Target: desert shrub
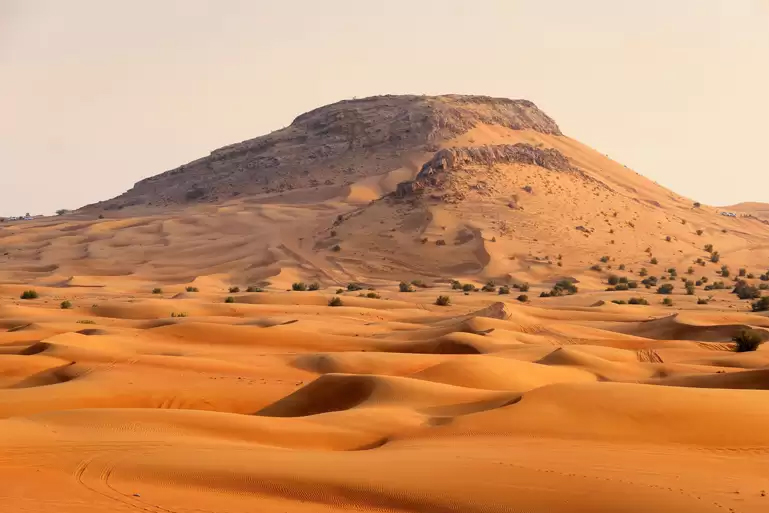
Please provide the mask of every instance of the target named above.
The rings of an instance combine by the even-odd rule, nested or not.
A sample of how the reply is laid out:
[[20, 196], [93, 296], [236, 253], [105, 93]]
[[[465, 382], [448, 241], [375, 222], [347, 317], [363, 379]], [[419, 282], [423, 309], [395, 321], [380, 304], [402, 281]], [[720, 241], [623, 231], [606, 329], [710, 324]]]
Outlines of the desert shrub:
[[666, 236], [666, 239], [664, 239], [668, 242], [671, 242], [672, 240], [671, 236]]
[[441, 295], [436, 299], [435, 304], [439, 306], [446, 306], [450, 305], [451, 301], [449, 296]]
[[508, 286], [504, 285], [505, 286], [500, 286], [500, 288], [498, 290], [498, 294], [501, 295], [506, 295], [510, 294], [510, 289]]
[[735, 351], [738, 352], [756, 351], [763, 341], [761, 335], [758, 331], [751, 329], [742, 329], [738, 334], [733, 337], [733, 340], [736, 344]]
[[39, 297], [38, 293], [34, 290], [26, 290], [21, 293], [20, 299], [25, 300], [37, 299]]
[[634, 298], [636, 297], [628, 299], [628, 304], [631, 305], [649, 305], [649, 302], [644, 298]]
[[712, 286], [714, 290], [722, 290], [726, 289], [726, 285], [721, 281], [717, 281], [713, 283]]
[[623, 283], [625, 284], [629, 283], [629, 281], [627, 277], [620, 277], [619, 279], [619, 283]]
[[642, 268], [639, 272], [639, 276], [644, 277], [648, 275], [648, 271], [646, 268]]
[[316, 282], [312, 282], [307, 288], [307, 290], [312, 291], [318, 291], [320, 288], [320, 284]]
[[598, 272], [602, 271], [602, 267], [598, 264], [594, 264], [590, 269], [594, 271], [598, 271]]
[[630, 289], [629, 284], [625, 283], [620, 283], [616, 285], [615, 290], [618, 291], [626, 291]]
[[76, 323], [81, 324], [90, 324], [88, 325], [96, 324], [96, 322], [92, 320], [86, 319], [84, 320], [80, 320], [76, 321]]
[[657, 291], [658, 294], [670, 294], [672, 293], [674, 289], [674, 285], [672, 284], [664, 284], [658, 288]]
[[183, 318], [188, 317], [188, 313], [184, 312], [172, 312], [171, 315], [172, 318]]
[[227, 296], [229, 297], [226, 297], [224, 302], [227, 303], [235, 303], [235, 298], [231, 296]]
[[765, 290], [769, 289], [769, 284], [766, 283], [762, 283], [758, 285], [758, 288], [761, 290]]
[[698, 229], [696, 232], [696, 233], [698, 236], [702, 236], [704, 232], [703, 231], [702, 229]]
[[530, 288], [530, 287], [529, 283], [522, 283], [517, 286], [517, 288], [522, 292], [528, 292]]
[[229, 292], [232, 293], [238, 293], [240, 292], [240, 288], [237, 286], [233, 286], [229, 288]]
[[529, 299], [528, 295], [524, 294], [522, 294], [518, 296], [517, 299], [519, 302], [524, 302], [524, 303], [529, 301]]
[[685, 287], [686, 293], [688, 295], [694, 295], [695, 293], [695, 288], [694, 284], [689, 285], [688, 283]]
[[489, 281], [483, 286], [481, 290], [484, 292], [495, 292], [496, 290], [496, 286], [494, 282], [493, 281]]
[[695, 270], [694, 268], [690, 266], [687, 270], [687, 274], [691, 275], [694, 274]]
[[619, 270], [623, 270], [623, 272], [626, 268], [626, 265], [624, 264], [620, 264], [618, 268]]
[[164, 291], [160, 288], [155, 288], [152, 290], [152, 294], [162, 294], [163, 292]]
[[725, 265], [722, 265], [721, 270], [721, 276], [725, 277], [729, 277], [730, 276], [730, 272], [729, 268]]
[[545, 291], [541, 292], [539, 297], [544, 298], [551, 297], [551, 293], [549, 292], [543, 292]]
[[197, 287], [189, 286], [185, 288], [186, 292], [193, 293], [199, 292], [199, 290]]
[[619, 305], [626, 305], [627, 303], [627, 301], [623, 300], [612, 300], [612, 303]]
[[364, 296], [370, 299], [380, 299], [381, 297], [378, 293], [374, 292], [369, 292]]
[[552, 297], [577, 294], [578, 288], [572, 281], [565, 279], [557, 282], [554, 286], [550, 292], [550, 296]]
[[532, 194], [530, 193], [533, 193], [533, 188], [529, 185], [527, 185], [522, 188], [525, 192]]
[[747, 270], [744, 268], [740, 268], [738, 271], [738, 275], [741, 277], [746, 277], [747, 273]]
[[657, 265], [659, 262], [657, 258], [656, 257], [652, 257], [654, 258], [651, 258], [650, 263], [653, 265]]
[[303, 282], [296, 282], [292, 284], [292, 290], [295, 291], [306, 291], [307, 289], [307, 285]]
[[437, 239], [439, 240], [436, 240], [436, 245], [439, 246], [445, 246], [446, 244], [445, 240], [441, 239]]
[[718, 263], [720, 260], [720, 255], [717, 251], [713, 253], [712, 252], [710, 260], [714, 263]]
[[666, 306], [673, 306], [673, 302], [672, 298], [668, 297], [667, 297], [663, 299], [662, 304]]
[[697, 303], [699, 305], [708, 305], [710, 300], [705, 298], [698, 298]]
[[750, 279], [755, 279], [755, 274], [751, 273], [749, 273], [748, 275], [747, 273], [747, 278]]
[[646, 278], [641, 282], [641, 283], [648, 287], [652, 287], [657, 285], [658, 283], [658, 279], [654, 276], [650, 276]]
[[600, 262], [604, 263], [608, 263], [610, 261], [610, 257], [608, 256], [604, 256], [600, 258]]
[[263, 289], [259, 287], [253, 286], [249, 286], [246, 291], [249, 292], [263, 292]]
[[701, 280], [697, 280], [695, 283], [695, 286], [699, 286], [698, 287], [703, 285], [703, 282]]
[[707, 276], [703, 276], [700, 281], [702, 281], [702, 283], [708, 283], [709, 279]]
[[634, 289], [638, 288], [638, 284], [639, 285], [637, 281], [629, 281], [627, 284], [629, 289]]
[[462, 290], [462, 283], [456, 280], [452, 280], [451, 282], [451, 286], [452, 290]]
[[714, 244], [707, 244], [704, 246], [704, 250], [709, 253], [713, 253], [714, 248], [713, 245]]
[[416, 279], [411, 281], [411, 285], [415, 286], [413, 287], [423, 288], [427, 288], [427, 284], [425, 284], [422, 280]]
[[399, 285], [399, 291], [402, 292], [414, 292], [414, 288], [410, 283], [404, 282], [400, 282]]
[[472, 284], [467, 283], [462, 285], [462, 290], [465, 292], [472, 292], [476, 290], [476, 287]]
[[347, 290], [350, 291], [358, 291], [363, 290], [364, 287], [360, 283], [352, 282], [347, 285]]
[[762, 274], [759, 279], [762, 281], [769, 281], [769, 272], [765, 273], [767, 274]]
[[758, 312], [769, 311], [769, 296], [764, 296], [756, 301], [751, 305], [754, 312]]
[[331, 248], [333, 252], [339, 252], [341, 251], [341, 247], [338, 243]]
[[72, 304], [69, 300], [65, 300], [61, 302], [60, 307], [62, 309], [71, 309], [73, 305]]
[[328, 302], [328, 306], [335, 307], [343, 306], [343, 303], [341, 298], [337, 296], [335, 296]]
[[732, 292], [738, 296], [741, 300], [757, 299], [761, 297], [761, 292], [757, 287], [750, 285], [746, 282], [741, 280], [737, 282], [737, 283]]
[[345, 292], [345, 290], [341, 288], [340, 288], [336, 290], [336, 294], [341, 294]]
[[608, 278], [608, 283], [613, 286], [618, 284], [619, 282], [619, 277], [615, 275], [610, 275]]

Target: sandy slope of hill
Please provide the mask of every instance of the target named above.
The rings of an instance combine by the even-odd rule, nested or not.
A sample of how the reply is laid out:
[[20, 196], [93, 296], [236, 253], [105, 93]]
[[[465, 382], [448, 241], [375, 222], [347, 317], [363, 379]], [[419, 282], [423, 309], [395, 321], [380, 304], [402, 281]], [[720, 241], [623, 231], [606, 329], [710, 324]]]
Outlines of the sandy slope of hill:
[[[122, 197], [59, 218], [0, 223], [0, 504], [6, 511], [67, 513], [121, 511], [163, 513], [280, 511], [507, 512], [763, 512], [769, 503], [769, 344], [738, 354], [731, 338], [748, 328], [769, 341], [769, 318], [730, 292], [735, 275], [769, 291], [769, 226], [752, 217], [731, 218], [672, 192], [560, 133], [554, 122], [528, 102], [451, 96], [366, 99], [334, 105], [304, 115], [284, 131], [220, 150], [205, 159], [142, 183]], [[611, 276], [639, 283], [647, 274], [675, 287], [671, 294], [658, 294], [655, 286], [608, 292]], [[560, 279], [570, 279], [580, 290], [572, 296], [542, 297]], [[492, 280], [486, 291], [453, 289], [452, 279], [480, 287]], [[254, 158], [252, 182], [236, 165]], [[291, 291], [297, 282], [317, 283], [317, 291]], [[418, 280], [412, 292], [401, 292], [400, 280]], [[648, 300], [649, 306], [621, 304], [632, 297]], [[700, 282], [687, 294], [681, 279]], [[436, 306], [437, 296], [448, 296], [450, 306]], [[725, 281], [724, 289], [704, 290], [715, 281]], [[38, 293], [35, 299], [19, 299], [27, 289]], [[499, 294], [501, 285], [526, 289]], [[229, 194], [228, 175], [240, 195]]]

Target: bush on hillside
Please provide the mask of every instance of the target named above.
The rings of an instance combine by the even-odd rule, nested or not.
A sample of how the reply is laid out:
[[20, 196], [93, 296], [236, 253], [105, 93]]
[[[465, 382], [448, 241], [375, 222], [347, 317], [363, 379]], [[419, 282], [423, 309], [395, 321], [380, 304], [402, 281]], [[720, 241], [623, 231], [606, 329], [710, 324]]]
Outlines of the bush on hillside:
[[674, 289], [674, 285], [669, 283], [668, 284], [664, 284], [658, 288], [657, 293], [665, 295], [670, 294], [672, 293]]
[[755, 301], [752, 305], [752, 311], [757, 312], [769, 311], [769, 296], [765, 296]]
[[296, 282], [292, 284], [292, 290], [295, 291], [306, 291], [307, 289], [307, 285], [303, 282]]
[[229, 288], [229, 292], [232, 293], [238, 293], [240, 292], [240, 288], [237, 286], [233, 286]]
[[631, 298], [627, 301], [629, 305], [649, 305], [649, 302], [644, 298]]
[[343, 306], [343, 303], [340, 297], [336, 296], [329, 301], [328, 306], [332, 307], [336, 307]]
[[235, 303], [235, 298], [231, 296], [227, 296], [229, 297], [226, 297], [224, 302], [227, 303]]
[[737, 335], [733, 337], [733, 340], [736, 344], [735, 352], [748, 352], [757, 350], [763, 341], [761, 335], [758, 331], [751, 329], [742, 329]]
[[312, 291], [316, 291], [320, 290], [320, 284], [316, 282], [313, 282], [308, 286], [308, 290]]
[[39, 297], [38, 293], [34, 290], [26, 290], [21, 294], [20, 299], [25, 300], [37, 299]]
[[72, 304], [70, 301], [66, 300], [65, 300], [61, 302], [60, 307], [62, 309], [71, 309], [73, 305]]
[[399, 291], [402, 292], [414, 292], [414, 287], [410, 284], [406, 282], [400, 282], [399, 285]]
[[439, 306], [449, 306], [451, 302], [450, 298], [449, 296], [441, 295], [436, 299], [435, 304]]

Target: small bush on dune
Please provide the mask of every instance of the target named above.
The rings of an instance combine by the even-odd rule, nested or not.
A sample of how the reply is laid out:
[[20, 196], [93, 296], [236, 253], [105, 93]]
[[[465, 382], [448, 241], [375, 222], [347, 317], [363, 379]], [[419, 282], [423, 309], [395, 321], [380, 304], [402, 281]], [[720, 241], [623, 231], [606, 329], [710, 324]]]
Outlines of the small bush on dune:
[[713, 244], [707, 244], [704, 246], [704, 250], [709, 253], [712, 253], [714, 249], [714, 248]]
[[316, 282], [314, 282], [308, 286], [308, 290], [312, 291], [316, 291], [320, 290], [320, 284]]
[[613, 286], [618, 284], [619, 282], [619, 277], [615, 275], [611, 275], [608, 279], [608, 283]]
[[600, 261], [603, 263], [608, 263], [610, 261], [610, 257], [608, 256], [604, 256], [600, 258]]
[[61, 309], [71, 309], [73, 305], [72, 304], [70, 301], [66, 300], [64, 301], [62, 301], [60, 305]]
[[520, 302], [524, 302], [524, 303], [529, 301], [529, 299], [528, 295], [522, 294], [518, 296], [517, 299]]
[[522, 292], [527, 292], [530, 290], [530, 286], [529, 283], [522, 283], [517, 286], [517, 288]]
[[336, 290], [336, 294], [341, 294], [345, 292], [345, 290], [340, 288]]
[[329, 301], [328, 306], [335, 307], [343, 306], [343, 303], [340, 297], [336, 296]]
[[188, 317], [188, 313], [184, 312], [172, 312], [171, 315], [172, 318], [183, 318]]
[[26, 290], [21, 294], [20, 299], [25, 300], [37, 299], [39, 297], [38, 293], [34, 290]]
[[295, 291], [305, 291], [307, 290], [307, 286], [305, 283], [301, 282], [297, 282], [292, 284], [292, 290]]
[[80, 320], [76, 321], [76, 323], [81, 324], [90, 324], [88, 325], [96, 324], [96, 322], [92, 320], [86, 319], [84, 320]]
[[757, 287], [750, 285], [744, 281], [738, 281], [732, 292], [738, 296], [741, 300], [757, 299], [761, 297], [761, 292]]
[[602, 271], [602, 267], [600, 265], [596, 264], [595, 264], [589, 268], [593, 271], [597, 271], [598, 272]]
[[651, 264], [653, 265], [657, 265], [659, 262], [657, 258], [655, 257], [653, 257], [650, 261]]
[[674, 285], [672, 284], [665, 284], [661, 286], [660, 286], [657, 291], [658, 294], [670, 294], [672, 293], [674, 289]]
[[347, 290], [350, 291], [356, 291], [363, 290], [363, 286], [361, 284], [354, 282], [347, 284]]
[[240, 288], [237, 286], [233, 286], [229, 288], [229, 292], [232, 293], [238, 293], [240, 292]]
[[763, 341], [761, 335], [758, 331], [751, 329], [742, 329], [737, 335], [733, 337], [733, 340], [736, 344], [735, 352], [748, 352], [757, 350]]
[[160, 288], [155, 288], [152, 290], [152, 294], [162, 294], [163, 292], [164, 291]]
[[725, 277], [729, 277], [730, 276], [730, 272], [729, 268], [725, 265], [724, 264], [721, 268], [721, 276]]
[[699, 305], [705, 305], [709, 304], [710, 300], [705, 298], [698, 298], [697, 303]]
[[441, 295], [443, 296], [438, 296], [438, 297], [435, 302], [436, 305], [441, 306], [446, 306], [450, 305], [451, 301], [449, 296], [445, 296]]
[[703, 231], [702, 229], [698, 229], [696, 232], [696, 233], [698, 236], [702, 236], [704, 232]]
[[493, 281], [489, 281], [483, 286], [481, 290], [484, 292], [495, 292], [496, 290], [496, 286], [494, 282]]
[[747, 270], [744, 268], [740, 268], [738, 272], [738, 275], [741, 277], [745, 277], [747, 274]]
[[649, 302], [644, 298], [631, 298], [627, 301], [629, 305], [649, 305]]
[[259, 287], [253, 286], [249, 286], [246, 291], [249, 292], [263, 292], [263, 289]]
[[194, 293], [199, 292], [199, 289], [197, 287], [189, 286], [184, 290], [189, 293]]
[[673, 302], [672, 298], [668, 297], [667, 297], [663, 299], [662, 304], [666, 306], [673, 306]]
[[759, 299], [752, 304], [752, 311], [757, 312], [769, 311], [769, 296], [766, 296]]
[[400, 282], [399, 287], [399, 291], [402, 292], [414, 292], [414, 289], [412, 285], [406, 282]]
[[428, 288], [428, 285], [423, 282], [422, 280], [416, 279], [411, 281], [411, 285], [418, 288]]
[[229, 297], [226, 297], [224, 302], [227, 303], [235, 303], [235, 298], [231, 296], [227, 296]]
[[364, 296], [370, 299], [380, 299], [381, 297], [378, 293], [374, 292], [369, 292]]
[[341, 246], [338, 244], [337, 244], [332, 247], [332, 251], [336, 252], [340, 252], [341, 250]]
[[574, 283], [569, 280], [560, 280], [554, 285], [553, 289], [549, 293], [551, 297], [555, 297], [567, 295], [572, 295], [578, 293], [578, 287]]
[[646, 268], [642, 268], [639, 272], [639, 276], [644, 277], [648, 275], [648, 271]]
[[498, 293], [500, 295], [508, 295], [510, 294], [510, 290], [509, 286], [504, 285], [499, 288]]
[[472, 292], [476, 290], [476, 287], [472, 284], [467, 283], [463, 285], [462, 286], [462, 290], [465, 292]]
[[712, 253], [711, 258], [711, 262], [716, 263], [720, 262], [720, 256], [719, 252], [715, 251], [717, 252]]
[[451, 286], [452, 290], [462, 290], [462, 283], [456, 280], [452, 280], [451, 282]]

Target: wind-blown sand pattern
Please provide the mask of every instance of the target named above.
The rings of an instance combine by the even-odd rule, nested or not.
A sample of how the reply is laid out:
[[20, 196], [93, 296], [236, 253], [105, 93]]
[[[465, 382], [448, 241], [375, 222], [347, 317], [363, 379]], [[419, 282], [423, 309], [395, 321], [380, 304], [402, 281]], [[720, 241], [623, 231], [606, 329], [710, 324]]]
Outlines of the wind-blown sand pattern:
[[[739, 268], [756, 287], [769, 268], [769, 227], [762, 218], [765, 205], [742, 205], [752, 217], [730, 218], [665, 189], [567, 137], [529, 103], [458, 97], [407, 100], [426, 112], [443, 111], [447, 119], [422, 134], [421, 115], [404, 115], [396, 97], [362, 101], [358, 117], [344, 114], [347, 103], [312, 112], [276, 134], [223, 149], [189, 165], [144, 182], [117, 199], [60, 218], [0, 224], [0, 504], [2, 511], [45, 513], [214, 513], [368, 511], [494, 513], [745, 513], [769, 511], [769, 343], [752, 352], [737, 353], [732, 338], [747, 327], [769, 340], [769, 318], [730, 292]], [[259, 180], [276, 158], [298, 168], [310, 161], [323, 180], [299, 174], [279, 186], [250, 184], [263, 193], [239, 197], [211, 169], [247, 182], [239, 162], [261, 148]], [[677, 286], [671, 295], [655, 294], [656, 287], [607, 292], [612, 274], [640, 281], [643, 269]], [[518, 294], [453, 290], [451, 279], [476, 285], [530, 285], [529, 301], [517, 302]], [[327, 150], [351, 161], [320, 161], [301, 129], [331, 134]], [[680, 278], [727, 282], [726, 289], [685, 294]], [[380, 174], [371, 165], [393, 140], [413, 141], [410, 153], [388, 152]], [[538, 297], [564, 278], [579, 284], [578, 295]], [[425, 147], [434, 143], [460, 156], [461, 166], [445, 166]], [[191, 183], [214, 200], [183, 204]], [[290, 291], [298, 281], [319, 283], [318, 291]], [[400, 280], [424, 282], [412, 292], [399, 292]], [[613, 304], [631, 297], [647, 298], [649, 306]], [[722, 259], [713, 263], [703, 245], [712, 243]], [[345, 140], [346, 134], [370, 134], [371, 141]], [[382, 130], [409, 129], [400, 140]], [[449, 307], [434, 304], [442, 294], [451, 298]], [[729, 279], [719, 276], [722, 264], [732, 270]], [[32, 288], [39, 298], [18, 299]], [[395, 103], [382, 111], [376, 101]], [[354, 281], [362, 290], [345, 290]], [[660, 304], [669, 295], [674, 307]]]

